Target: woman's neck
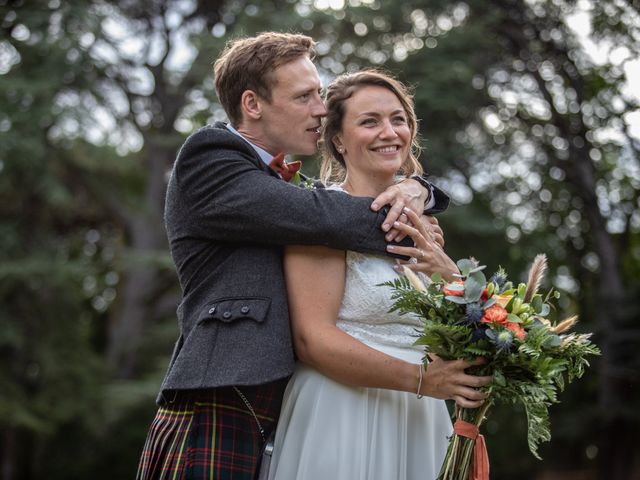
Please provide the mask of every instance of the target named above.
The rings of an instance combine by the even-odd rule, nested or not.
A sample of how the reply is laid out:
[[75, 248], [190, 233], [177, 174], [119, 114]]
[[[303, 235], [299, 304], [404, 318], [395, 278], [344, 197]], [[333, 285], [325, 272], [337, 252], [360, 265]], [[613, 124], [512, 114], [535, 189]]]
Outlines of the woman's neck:
[[366, 196], [375, 198], [388, 188], [396, 183], [395, 179], [395, 175], [382, 177], [374, 176], [356, 175], [347, 173], [344, 180], [341, 185], [344, 190], [354, 196]]

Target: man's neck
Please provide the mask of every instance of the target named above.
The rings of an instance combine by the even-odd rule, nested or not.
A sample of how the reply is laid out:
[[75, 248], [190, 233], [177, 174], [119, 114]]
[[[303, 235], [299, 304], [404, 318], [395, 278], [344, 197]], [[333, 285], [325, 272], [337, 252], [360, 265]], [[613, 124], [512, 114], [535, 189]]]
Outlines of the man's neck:
[[262, 136], [250, 129], [242, 125], [238, 126], [239, 127], [234, 127], [236, 131], [248, 141], [254, 145], [266, 151], [272, 155], [272, 156], [280, 152], [272, 151], [274, 149], [268, 145], [266, 141], [264, 141]]
[[233, 133], [239, 136], [249, 143], [254, 150], [264, 163], [268, 165], [274, 155], [266, 150], [261, 145], [257, 144], [250, 138], [249, 138], [243, 133], [234, 127], [230, 124], [227, 124], [227, 129]]

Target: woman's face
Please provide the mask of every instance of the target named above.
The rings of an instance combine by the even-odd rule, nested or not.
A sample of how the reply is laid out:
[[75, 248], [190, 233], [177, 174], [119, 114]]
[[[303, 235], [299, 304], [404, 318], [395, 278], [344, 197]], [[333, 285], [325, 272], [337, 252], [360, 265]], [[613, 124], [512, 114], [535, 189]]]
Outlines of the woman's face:
[[341, 131], [334, 139], [334, 143], [338, 150], [343, 149], [343, 156], [349, 173], [359, 172], [367, 175], [388, 176], [395, 175], [408, 157], [412, 139], [406, 112], [396, 95], [386, 88], [377, 86], [366, 86], [355, 92], [344, 104], [345, 110]]

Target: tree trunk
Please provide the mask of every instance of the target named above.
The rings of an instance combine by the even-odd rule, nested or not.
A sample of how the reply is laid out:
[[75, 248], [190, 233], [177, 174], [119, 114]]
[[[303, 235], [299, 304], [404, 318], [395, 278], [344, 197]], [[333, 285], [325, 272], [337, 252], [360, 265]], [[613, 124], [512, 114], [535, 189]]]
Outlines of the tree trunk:
[[[159, 271], [157, 266], [144, 262], [128, 267], [120, 295], [119, 309], [115, 312], [111, 320], [107, 353], [108, 362], [116, 378], [126, 379], [132, 378], [136, 370], [138, 352], [143, 336], [146, 324], [153, 312], [154, 293], [158, 290]], [[167, 168], [172, 163], [175, 153], [174, 149], [149, 136], [145, 141], [147, 180], [144, 207], [140, 213], [129, 221], [128, 227], [130, 251], [134, 260], [151, 254], [166, 253], [167, 247], [166, 237], [163, 226], [163, 213], [166, 184], [165, 179]]]
[[626, 293], [622, 270], [621, 256], [613, 238], [606, 228], [606, 221], [602, 216], [597, 203], [595, 174], [587, 153], [583, 150], [582, 155], [572, 155], [571, 178], [584, 203], [583, 212], [588, 221], [594, 249], [600, 261], [599, 280], [597, 288], [595, 318], [598, 326], [597, 341], [603, 352], [599, 362], [600, 369], [598, 397], [600, 414], [602, 420], [599, 444], [598, 476], [603, 480], [625, 480], [631, 477], [633, 465], [632, 459], [635, 448], [634, 434], [635, 428], [631, 420], [624, 417], [624, 411], [632, 400], [629, 379], [622, 372], [626, 371], [624, 336], [620, 334], [630, 322], [627, 313], [626, 302], [631, 301]]
[[0, 462], [1, 480], [15, 480], [16, 450], [16, 433], [14, 428], [6, 427], [2, 432], [2, 437], [0, 445]]

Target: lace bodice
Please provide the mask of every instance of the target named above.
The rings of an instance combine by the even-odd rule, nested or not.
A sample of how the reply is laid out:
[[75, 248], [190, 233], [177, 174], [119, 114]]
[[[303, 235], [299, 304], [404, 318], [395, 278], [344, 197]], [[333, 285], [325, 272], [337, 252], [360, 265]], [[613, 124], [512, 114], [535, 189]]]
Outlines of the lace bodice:
[[[389, 311], [393, 303], [391, 299], [391, 288], [378, 285], [393, 279], [398, 275], [393, 268], [395, 260], [389, 256], [358, 253], [353, 251], [346, 251], [346, 274], [344, 295], [338, 316], [337, 327], [366, 344], [378, 344], [399, 347], [409, 347], [418, 351], [424, 351], [421, 347], [413, 347], [421, 322], [418, 317], [406, 314], [401, 316], [397, 311], [390, 313]], [[339, 185], [333, 183], [328, 189], [344, 191]]]
[[346, 279], [344, 295], [338, 318], [337, 327], [366, 344], [374, 343], [399, 347], [411, 347], [419, 350], [421, 347], [412, 347], [417, 335], [416, 329], [420, 326], [420, 319], [412, 315], [401, 315], [397, 312], [388, 313], [392, 304], [390, 288], [379, 284], [393, 279], [398, 275], [393, 269], [395, 262], [391, 257], [374, 255], [348, 251], [346, 255]]

